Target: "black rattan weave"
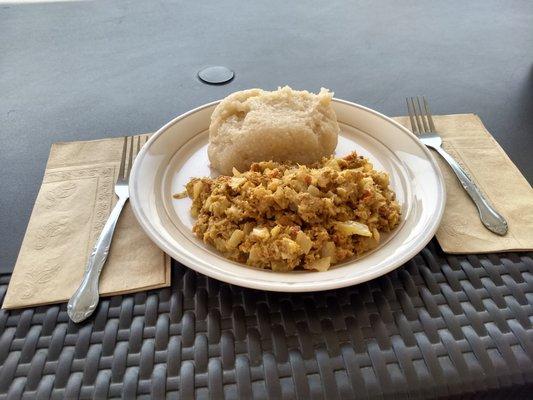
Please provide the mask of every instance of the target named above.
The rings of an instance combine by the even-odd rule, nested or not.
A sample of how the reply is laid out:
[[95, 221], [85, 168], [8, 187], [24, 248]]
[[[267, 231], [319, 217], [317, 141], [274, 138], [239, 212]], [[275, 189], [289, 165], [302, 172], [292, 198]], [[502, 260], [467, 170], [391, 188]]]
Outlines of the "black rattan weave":
[[[300, 294], [269, 293], [232, 286], [208, 278], [178, 264], [173, 267], [172, 288], [103, 299], [92, 319], [78, 326], [68, 321], [65, 304], [0, 313], [0, 399], [91, 398], [124, 397], [203, 399], [235, 398], [280, 399], [392, 398], [477, 397], [533, 398], [533, 253], [468, 256], [445, 255], [433, 241], [428, 247], [404, 266], [385, 276], [364, 284], [334, 291]], [[4, 295], [10, 275], [1, 278], [0, 297]]]

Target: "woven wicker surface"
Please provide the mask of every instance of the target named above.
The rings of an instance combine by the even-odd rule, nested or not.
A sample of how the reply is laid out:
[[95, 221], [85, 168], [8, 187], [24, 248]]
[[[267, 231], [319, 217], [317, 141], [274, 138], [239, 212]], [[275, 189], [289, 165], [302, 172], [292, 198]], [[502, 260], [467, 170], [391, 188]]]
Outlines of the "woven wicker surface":
[[[280, 399], [393, 398], [473, 395], [524, 398], [533, 391], [533, 261], [531, 253], [472, 256], [445, 256], [433, 242], [405, 266], [385, 276], [364, 284], [334, 291], [300, 294], [269, 293], [232, 286], [205, 277], [178, 264], [173, 267], [172, 288], [103, 299], [92, 319], [78, 326], [68, 321], [65, 304], [0, 313], [0, 398], [97, 398], [120, 397], [203, 399], [235, 398]], [[0, 297], [4, 295], [10, 275], [0, 277]]]

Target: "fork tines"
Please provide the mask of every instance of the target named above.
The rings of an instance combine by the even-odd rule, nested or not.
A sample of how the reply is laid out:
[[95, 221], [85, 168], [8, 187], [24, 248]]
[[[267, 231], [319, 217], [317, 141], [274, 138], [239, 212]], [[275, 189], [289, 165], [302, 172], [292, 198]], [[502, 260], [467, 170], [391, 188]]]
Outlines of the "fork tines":
[[414, 97], [406, 98], [406, 99], [410, 122], [412, 129], [413, 133], [418, 134], [430, 132], [435, 132], [435, 128], [434, 124], [427, 100], [424, 95], [422, 98], [423, 108], [421, 104], [420, 97], [416, 96], [416, 102]]
[[122, 154], [118, 178], [120, 180], [128, 180], [132, 168], [133, 162], [138, 154], [140, 150], [148, 140], [149, 136], [147, 135], [140, 135], [136, 136], [125, 136], [124, 139]]

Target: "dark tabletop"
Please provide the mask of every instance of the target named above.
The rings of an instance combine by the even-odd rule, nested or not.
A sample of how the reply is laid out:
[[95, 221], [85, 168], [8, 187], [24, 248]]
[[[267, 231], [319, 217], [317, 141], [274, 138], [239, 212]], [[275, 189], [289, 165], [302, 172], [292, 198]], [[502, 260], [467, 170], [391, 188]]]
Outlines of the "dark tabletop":
[[[332, 89], [337, 97], [357, 102], [392, 116], [405, 114], [404, 96], [425, 94], [429, 98], [434, 113], [477, 113], [529, 181], [533, 180], [531, 153], [533, 149], [533, 3], [526, 1], [451, 1], [433, 2], [411, 1], [311, 1], [301, 2], [271, 1], [253, 2], [231, 1], [122, 1], [43, 2], [38, 4], [0, 4], [0, 125], [2, 137], [1, 149], [0, 270], [7, 271], [13, 267], [42, 177], [50, 146], [53, 142], [94, 139], [155, 130], [180, 113], [238, 90], [253, 87], [272, 88], [287, 84], [300, 89], [318, 90], [322, 86]], [[202, 84], [195, 75], [205, 65], [225, 65], [235, 70], [235, 79], [224, 87]]]

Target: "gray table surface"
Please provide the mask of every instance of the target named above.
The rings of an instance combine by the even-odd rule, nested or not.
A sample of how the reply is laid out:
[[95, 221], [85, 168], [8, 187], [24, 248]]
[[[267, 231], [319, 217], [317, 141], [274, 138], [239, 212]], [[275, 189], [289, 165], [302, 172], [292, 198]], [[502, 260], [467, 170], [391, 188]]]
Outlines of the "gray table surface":
[[[434, 2], [412, 1], [328, 1], [286, 2], [281, 0], [253, 2], [229, 1], [84, 1], [20, 4], [0, 1], [0, 168], [0, 271], [9, 271], [13, 267], [41, 180], [51, 143], [59, 141], [86, 140], [153, 131], [178, 114], [241, 89], [256, 87], [271, 89], [284, 84], [316, 91], [322, 86], [333, 89], [337, 97], [357, 102], [392, 116], [405, 114], [404, 96], [421, 94], [428, 96], [434, 113], [477, 113], [529, 181], [533, 182], [533, 68], [533, 3], [526, 1], [448, 1]], [[202, 66], [218, 64], [229, 66], [236, 71], [236, 79], [224, 86], [206, 86], [195, 77]]]

